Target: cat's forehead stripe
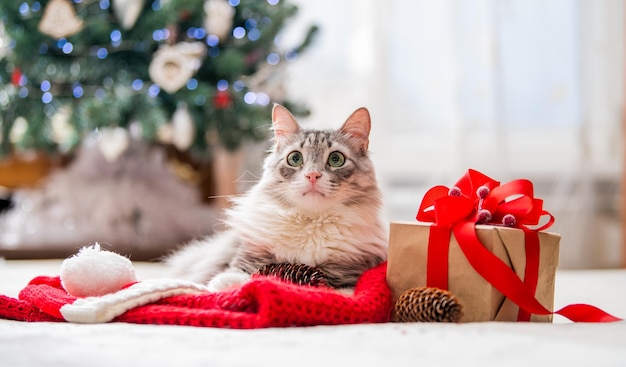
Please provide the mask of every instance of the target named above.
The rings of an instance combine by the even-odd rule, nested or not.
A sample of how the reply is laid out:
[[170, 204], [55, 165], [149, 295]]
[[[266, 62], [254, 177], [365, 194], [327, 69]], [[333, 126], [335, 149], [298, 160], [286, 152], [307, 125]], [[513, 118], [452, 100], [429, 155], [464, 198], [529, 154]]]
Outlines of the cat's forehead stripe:
[[331, 136], [330, 132], [326, 131], [309, 131], [304, 133], [306, 134], [301, 144], [302, 149], [305, 145], [312, 146], [321, 145], [326, 144], [329, 149], [332, 145]]

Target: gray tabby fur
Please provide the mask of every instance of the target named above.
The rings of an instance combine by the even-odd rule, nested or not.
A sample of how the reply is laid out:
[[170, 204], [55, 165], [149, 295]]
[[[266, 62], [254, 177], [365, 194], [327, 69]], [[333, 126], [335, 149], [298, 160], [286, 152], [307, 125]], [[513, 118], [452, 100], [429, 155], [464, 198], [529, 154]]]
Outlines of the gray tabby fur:
[[[211, 237], [192, 242], [166, 259], [175, 276], [199, 282], [209, 282], [209, 288], [219, 290], [244, 282], [258, 269], [267, 264], [285, 262], [318, 266], [327, 274], [330, 285], [337, 287], [352, 287], [363, 272], [386, 260], [387, 252], [387, 227], [382, 218], [382, 201], [373, 166], [368, 154], [370, 123], [369, 112], [364, 108], [356, 110], [338, 130], [318, 130], [302, 129], [287, 109], [277, 104], [272, 111], [274, 143], [264, 162], [262, 178], [246, 193], [233, 199], [233, 206], [226, 211], [225, 230]], [[332, 151], [344, 154], [345, 162], [341, 167], [332, 167], [327, 160]], [[295, 151], [302, 152], [302, 165], [295, 167], [288, 165], [287, 155]]]

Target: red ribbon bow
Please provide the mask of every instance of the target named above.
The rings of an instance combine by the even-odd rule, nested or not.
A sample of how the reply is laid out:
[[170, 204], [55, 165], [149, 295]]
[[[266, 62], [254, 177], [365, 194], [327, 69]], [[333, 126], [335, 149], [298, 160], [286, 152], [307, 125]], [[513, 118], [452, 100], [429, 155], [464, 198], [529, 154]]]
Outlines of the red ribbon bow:
[[[416, 219], [420, 221], [437, 223], [438, 225], [449, 226], [456, 223], [469, 222], [484, 224], [500, 224], [520, 228], [538, 224], [543, 215], [549, 215], [549, 221], [535, 230], [539, 231], [547, 229], [554, 223], [554, 217], [548, 212], [542, 209], [544, 201], [533, 196], [533, 184], [528, 180], [521, 179], [509, 182], [503, 185], [480, 172], [470, 169], [456, 184], [452, 189], [442, 186], [436, 186], [430, 189], [425, 195], [420, 206]], [[481, 211], [489, 213], [487, 221], [481, 218]], [[507, 215], [514, 220], [504, 223]]]
[[[500, 183], [477, 171], [470, 169], [453, 187], [435, 186], [425, 194], [416, 217], [418, 221], [435, 223], [430, 229], [427, 268], [427, 286], [448, 289], [448, 248], [450, 240], [450, 233], [454, 233], [456, 239], [465, 256], [476, 271], [504, 295], [520, 307], [518, 321], [529, 321], [531, 313], [541, 315], [556, 313], [566, 317], [573, 321], [596, 322], [618, 321], [622, 320], [590, 305], [580, 304], [567, 306], [555, 312], [546, 309], [534, 296], [538, 280], [540, 245], [537, 232], [550, 227], [554, 222], [554, 217], [543, 209], [543, 200], [534, 197], [532, 183], [527, 180], [516, 180], [500, 185]], [[518, 228], [524, 231], [525, 235], [526, 264], [524, 280], [520, 279], [510, 267], [481, 244], [475, 232], [475, 224], [501, 225]], [[529, 226], [538, 226], [541, 218], [548, 216], [547, 223], [535, 228]]]

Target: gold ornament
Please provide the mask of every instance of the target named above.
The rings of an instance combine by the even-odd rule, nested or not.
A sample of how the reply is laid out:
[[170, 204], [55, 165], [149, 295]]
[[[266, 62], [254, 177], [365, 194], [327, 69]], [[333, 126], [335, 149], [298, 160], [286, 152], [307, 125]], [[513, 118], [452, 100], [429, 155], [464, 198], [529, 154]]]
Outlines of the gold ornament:
[[9, 44], [10, 46], [10, 40], [6, 33], [4, 25], [0, 22], [0, 59], [1, 59], [6, 55], [9, 53], [10, 49]]
[[181, 179], [193, 185], [198, 185], [201, 181], [201, 176], [196, 169], [195, 169], [189, 164], [180, 161], [175, 159], [172, 159], [167, 161], [167, 166], [170, 170], [172, 172]]
[[204, 19], [204, 27], [207, 33], [216, 36], [221, 40], [227, 37], [231, 31], [233, 24], [233, 18], [235, 14], [235, 9], [225, 0], [206, 0], [204, 3], [205, 18]]
[[76, 132], [69, 122], [70, 117], [71, 113], [71, 107], [68, 105], [62, 105], [57, 111], [51, 118], [50, 124], [52, 129], [52, 140], [62, 148], [62, 149], [70, 147], [72, 140], [76, 138]]
[[111, 163], [115, 162], [128, 147], [130, 142], [130, 138], [128, 133], [125, 129], [118, 127], [114, 128], [102, 128], [99, 130], [99, 134], [97, 142], [97, 146], [100, 151], [106, 160]]
[[183, 87], [194, 74], [201, 65], [201, 59], [204, 54], [206, 49], [203, 43], [199, 42], [187, 43], [189, 42], [182, 42], [171, 46], [167, 45], [163, 46], [156, 52], [149, 66], [149, 74], [153, 82], [169, 93], [173, 93]]
[[15, 119], [13, 124], [9, 132], [9, 141], [14, 144], [20, 143], [25, 136], [28, 130], [28, 123], [26, 119], [20, 116]]
[[171, 144], [173, 140], [173, 127], [171, 123], [167, 123], [160, 125], [157, 129], [156, 136], [157, 134], [157, 140], [165, 144]]
[[194, 127], [193, 120], [185, 103], [182, 103], [178, 105], [172, 117], [172, 142], [174, 146], [180, 150], [185, 150], [189, 148], [193, 142], [194, 134]]
[[127, 30], [132, 28], [135, 24], [143, 8], [145, 0], [112, 0], [112, 6], [116, 17], [122, 26], [123, 29]]
[[67, 0], [51, 0], [47, 5], [38, 26], [39, 31], [56, 39], [59, 39], [67, 37], [79, 32], [83, 27], [83, 21], [78, 17], [72, 4]]

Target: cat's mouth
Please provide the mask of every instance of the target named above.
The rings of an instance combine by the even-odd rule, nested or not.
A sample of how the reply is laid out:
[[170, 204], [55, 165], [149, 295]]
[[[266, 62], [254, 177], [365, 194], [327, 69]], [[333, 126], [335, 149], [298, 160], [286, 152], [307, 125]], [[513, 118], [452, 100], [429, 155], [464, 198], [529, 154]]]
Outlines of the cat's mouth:
[[326, 195], [314, 187], [310, 187], [307, 191], [303, 192], [302, 196], [309, 196], [317, 197], [315, 196], [325, 197]]

